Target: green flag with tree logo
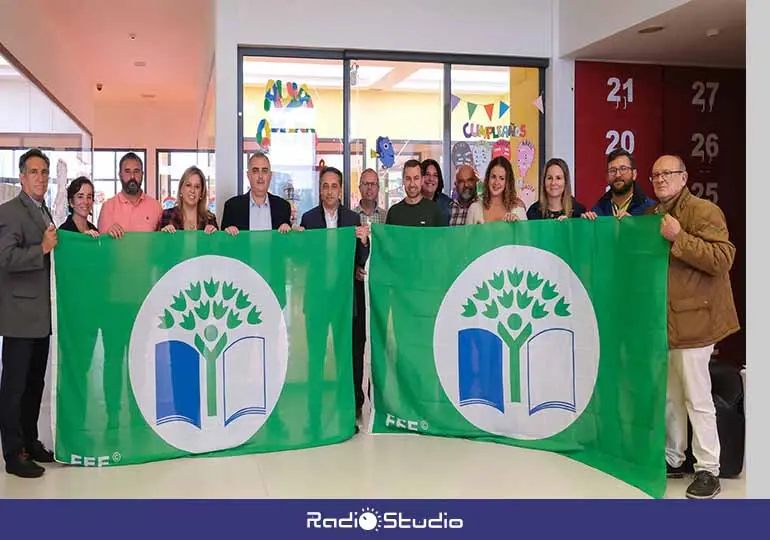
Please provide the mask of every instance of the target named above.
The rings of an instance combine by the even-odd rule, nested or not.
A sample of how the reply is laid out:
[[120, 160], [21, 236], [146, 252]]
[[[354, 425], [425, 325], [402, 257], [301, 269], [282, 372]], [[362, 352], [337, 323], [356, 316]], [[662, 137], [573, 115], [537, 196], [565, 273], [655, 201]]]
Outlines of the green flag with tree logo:
[[445, 228], [373, 227], [369, 288], [372, 373], [374, 392], [374, 432], [400, 431], [483, 440], [558, 452], [603, 471], [660, 498], [665, 490], [665, 403], [667, 376], [667, 294], [668, 244], [660, 235], [660, 216], [645, 216], [618, 220], [614, 218], [527, 221]]
[[60, 462], [89, 466], [138, 463], [191, 455], [228, 455], [281, 450], [341, 442], [354, 434], [355, 418], [351, 349], [355, 241], [353, 228], [335, 230], [294, 232], [284, 235], [274, 232], [243, 232], [234, 238], [220, 231], [208, 236], [201, 232], [153, 233], [128, 233], [121, 240], [63, 232], [54, 254], [54, 390], [53, 401], [55, 458]]

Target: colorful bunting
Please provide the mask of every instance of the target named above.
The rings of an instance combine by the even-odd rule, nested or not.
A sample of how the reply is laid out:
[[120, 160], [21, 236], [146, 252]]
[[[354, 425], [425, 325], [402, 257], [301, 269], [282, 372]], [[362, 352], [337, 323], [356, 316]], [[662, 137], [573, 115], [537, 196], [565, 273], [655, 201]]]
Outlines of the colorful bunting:
[[490, 121], [492, 120], [492, 116], [494, 108], [494, 103], [490, 103], [490, 104], [483, 105]]
[[498, 118], [502, 118], [502, 117], [509, 109], [509, 105], [502, 101], [500, 101], [499, 104], [499, 109]]
[[451, 96], [451, 109], [453, 112], [461, 100], [462, 99], [457, 96], [453, 94]]
[[468, 113], [469, 115], [469, 119], [472, 119], [474, 113], [478, 105], [475, 103], [467, 102]]
[[532, 103], [539, 109], [540, 113], [544, 113], [543, 102], [543, 98], [542, 94]]

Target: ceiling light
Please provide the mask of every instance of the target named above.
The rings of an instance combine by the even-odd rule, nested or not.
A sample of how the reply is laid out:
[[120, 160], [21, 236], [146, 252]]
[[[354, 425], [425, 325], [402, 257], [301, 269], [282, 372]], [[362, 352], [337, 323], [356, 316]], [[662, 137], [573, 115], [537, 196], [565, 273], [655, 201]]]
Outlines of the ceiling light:
[[135, 33], [129, 33], [128, 37], [129, 37], [130, 40], [135, 40], [137, 36], [136, 35]]
[[144, 99], [154, 99], [156, 96], [156, 94], [148, 93], [144, 93], [140, 94], [140, 97]]
[[144, 67], [147, 65], [146, 61], [135, 61], [133, 65], [136, 67]]
[[656, 33], [662, 31], [666, 27], [662, 26], [649, 26], [638, 30], [639, 35], [640, 34], [651, 34]]
[[713, 28], [708, 30], [707, 29], [706, 35], [707, 37], [711, 38], [715, 37], [719, 35], [720, 31], [718, 28]]

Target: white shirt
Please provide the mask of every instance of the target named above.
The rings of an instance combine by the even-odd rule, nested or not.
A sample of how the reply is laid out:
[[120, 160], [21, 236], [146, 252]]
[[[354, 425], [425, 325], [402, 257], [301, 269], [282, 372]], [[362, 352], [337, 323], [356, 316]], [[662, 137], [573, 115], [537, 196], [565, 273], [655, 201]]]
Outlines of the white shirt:
[[337, 228], [338, 224], [338, 209], [336, 209], [331, 213], [324, 207], [323, 207], [325, 218], [326, 223], [326, 227], [330, 229]]
[[[466, 224], [485, 224], [483, 203], [480, 199], [472, 203], [469, 207], [466, 220]], [[512, 213], [516, 215], [519, 220], [527, 220], [526, 212], [524, 208], [517, 206], [513, 209]]]

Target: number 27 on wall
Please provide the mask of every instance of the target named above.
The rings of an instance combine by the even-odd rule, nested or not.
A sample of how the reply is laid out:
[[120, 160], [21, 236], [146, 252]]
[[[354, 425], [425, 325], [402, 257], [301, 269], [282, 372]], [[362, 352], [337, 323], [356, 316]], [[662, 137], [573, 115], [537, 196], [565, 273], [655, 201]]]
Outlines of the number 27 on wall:
[[[618, 109], [622, 98], [624, 104], [623, 108], [626, 109], [628, 104], [633, 102], [633, 78], [629, 78], [621, 85], [621, 80], [617, 77], [611, 77], [607, 79], [607, 86], [612, 87], [607, 96], [607, 102], [614, 102]], [[621, 88], [625, 91], [625, 96], [619, 95]]]

